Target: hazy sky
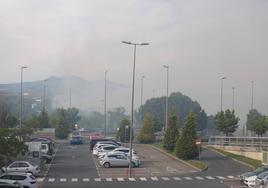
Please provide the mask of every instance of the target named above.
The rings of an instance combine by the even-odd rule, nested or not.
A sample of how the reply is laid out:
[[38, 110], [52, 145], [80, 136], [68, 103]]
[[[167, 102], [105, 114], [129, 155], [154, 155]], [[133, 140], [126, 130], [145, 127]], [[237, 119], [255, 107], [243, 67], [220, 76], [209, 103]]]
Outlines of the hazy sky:
[[119, 42], [123, 40], [138, 42], [150, 42], [149, 46], [137, 47], [137, 96], [139, 95], [140, 77], [145, 74], [145, 98], [152, 97], [154, 88], [156, 97], [165, 93], [165, 71], [162, 64], [168, 64], [170, 68], [170, 91], [180, 91], [198, 101], [209, 114], [214, 113], [220, 109], [220, 77], [225, 76], [229, 78], [224, 81], [224, 108], [230, 108], [232, 101], [232, 87], [235, 87], [236, 98], [235, 107], [239, 114], [244, 116], [250, 106], [251, 79], [255, 81], [254, 98], [254, 106], [262, 112], [268, 114], [268, 89], [267, 85], [268, 55], [268, 0], [263, 0], [112, 0], [0, 0], [0, 83], [17, 82], [20, 78], [20, 66], [25, 65], [30, 67], [25, 73], [25, 80], [36, 80], [43, 79], [51, 75], [77, 75], [89, 80], [103, 79], [105, 69], [109, 71], [109, 79], [127, 85], [131, 84], [131, 73], [133, 58], [133, 48]]

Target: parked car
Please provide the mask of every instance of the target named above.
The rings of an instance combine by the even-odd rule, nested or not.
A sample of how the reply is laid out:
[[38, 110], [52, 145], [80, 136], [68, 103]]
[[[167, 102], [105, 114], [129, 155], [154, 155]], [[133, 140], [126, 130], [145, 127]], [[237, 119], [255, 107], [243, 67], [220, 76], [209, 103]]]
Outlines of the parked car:
[[[129, 155], [130, 153], [130, 149], [125, 147], [121, 147], [117, 148], [107, 153], [112, 154], [121, 153], [119, 152]], [[137, 158], [136, 154], [137, 154], [133, 149], [132, 151], [133, 157], [135, 155]], [[98, 155], [100, 156], [98, 157], [102, 157], [106, 154], [104, 153]]]
[[268, 171], [266, 171], [258, 175], [255, 181], [255, 188], [262, 188], [266, 187], [266, 186], [268, 182]]
[[103, 146], [98, 150], [98, 154], [97, 155], [99, 156], [103, 154], [111, 151], [119, 147], [120, 146], [109, 145], [107, 146]]
[[266, 171], [268, 171], [268, 166], [262, 166], [251, 172], [247, 172], [241, 175], [240, 177], [242, 182], [246, 185], [250, 187], [254, 187], [255, 185], [255, 181], [258, 175]]
[[92, 154], [94, 155], [98, 155], [98, 153], [101, 149], [102, 147], [107, 146], [117, 146], [114, 144], [96, 144], [93, 149]]
[[34, 175], [37, 175], [40, 171], [40, 170], [39, 166], [27, 161], [16, 161], [12, 163], [7, 167], [2, 167], [2, 172], [6, 173], [9, 172], [19, 172], [30, 173]]
[[12, 173], [2, 174], [4, 175], [0, 176], [1, 181], [2, 180], [12, 180], [17, 182], [22, 186], [25, 188], [27, 187], [28, 188], [36, 188], [38, 187], [35, 177], [30, 173], [22, 173], [14, 172]]
[[90, 139], [90, 150], [93, 150], [94, 147], [98, 142], [107, 141], [113, 142], [117, 144], [118, 145], [122, 145], [120, 143], [113, 139], [101, 138], [94, 138]]
[[23, 188], [21, 184], [14, 180], [4, 179], [0, 179], [0, 188]]
[[81, 136], [72, 136], [72, 138], [70, 142], [70, 144], [74, 145], [78, 145], [83, 144], [83, 141]]
[[[101, 166], [107, 168], [115, 166], [121, 167], [122, 166], [129, 166], [129, 158], [124, 154], [108, 154], [101, 158], [99, 162]], [[138, 159], [132, 158], [132, 162], [131, 163], [132, 167], [138, 167], [140, 165], [140, 161]]]

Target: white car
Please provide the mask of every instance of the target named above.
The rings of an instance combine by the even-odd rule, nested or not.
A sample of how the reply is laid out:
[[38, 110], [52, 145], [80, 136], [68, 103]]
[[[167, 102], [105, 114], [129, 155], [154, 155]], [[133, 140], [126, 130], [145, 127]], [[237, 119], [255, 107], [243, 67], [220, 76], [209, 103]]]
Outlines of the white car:
[[[130, 149], [128, 148], [122, 147], [118, 147], [120, 148], [117, 148], [107, 153], [112, 154], [123, 153], [127, 155], [130, 155]], [[137, 154], [132, 148], [132, 156], [137, 158], [139, 157], [135, 154]], [[104, 153], [97, 155], [100, 157], [98, 158], [103, 158], [106, 153]]]
[[254, 176], [250, 176], [244, 179], [244, 184], [248, 186], [249, 187], [254, 188], [255, 186], [255, 181], [257, 177], [257, 175], [252, 175]]
[[267, 186], [268, 182], [268, 171], [266, 171], [258, 175], [255, 181], [255, 188], [265, 188]]
[[0, 179], [0, 187], [9, 188], [23, 188], [21, 184], [20, 185], [17, 181], [13, 180], [5, 179]]
[[[115, 166], [119, 167], [126, 166], [126, 167], [129, 166], [129, 157], [124, 154], [108, 154], [101, 158], [99, 162], [101, 166], [107, 168]], [[131, 163], [132, 167], [138, 167], [140, 165], [140, 161], [138, 159], [132, 158], [132, 162]]]
[[111, 146], [104, 146], [102, 147], [98, 150], [98, 154], [97, 155], [99, 156], [103, 154], [111, 151], [119, 147], [117, 146], [109, 145]]
[[38, 187], [35, 177], [30, 173], [22, 173], [14, 172], [12, 173], [2, 174], [4, 175], [0, 176], [1, 181], [2, 180], [12, 180], [18, 182], [21, 186], [29, 188], [36, 188]]
[[107, 146], [114, 146], [116, 145], [108, 144], [98, 144], [94, 146], [92, 154], [94, 155], [98, 155], [99, 149], [100, 151], [102, 147]]
[[39, 166], [27, 161], [16, 161], [12, 163], [7, 167], [2, 167], [2, 171], [6, 173], [9, 172], [15, 172], [32, 173], [34, 175], [38, 175], [36, 174], [40, 173], [40, 169]]

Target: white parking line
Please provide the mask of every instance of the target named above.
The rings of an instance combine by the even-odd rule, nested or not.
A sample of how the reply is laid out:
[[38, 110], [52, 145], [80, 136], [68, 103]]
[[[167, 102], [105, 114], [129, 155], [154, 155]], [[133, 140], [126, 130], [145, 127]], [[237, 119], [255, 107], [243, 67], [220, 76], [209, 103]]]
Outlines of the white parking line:
[[148, 180], [144, 177], [140, 177], [140, 180], [142, 181], [146, 181]]
[[111, 178], [106, 178], [107, 183], [108, 182], [112, 182], [114, 180]]
[[157, 181], [160, 180], [156, 177], [152, 177], [150, 178], [154, 181]]
[[199, 176], [195, 177], [197, 180], [204, 180], [204, 178]]
[[227, 176], [228, 178], [232, 179], [236, 178], [233, 176]]
[[182, 179], [179, 177], [173, 177], [174, 180], [179, 181]]
[[130, 182], [131, 181], [136, 181], [136, 179], [134, 178], [128, 178]]
[[68, 180], [65, 178], [60, 178], [60, 182], [66, 182]]
[[89, 182], [91, 180], [88, 178], [83, 178], [83, 180], [81, 181], [85, 182]]
[[190, 177], [184, 177], [185, 180], [192, 180], [192, 178]]
[[43, 182], [45, 178], [36, 178], [36, 181], [39, 182]]
[[121, 182], [124, 181], [124, 178], [117, 178], [117, 180]]
[[76, 178], [72, 178], [71, 181], [74, 182], [78, 182], [78, 179]]
[[55, 178], [50, 178], [49, 177], [48, 182], [54, 182], [55, 180]]
[[219, 179], [222, 180], [227, 179], [225, 177], [221, 176], [215, 176]]
[[162, 180], [167, 181], [171, 180], [167, 177], [162, 177]]
[[99, 182], [101, 181], [101, 178], [95, 178], [94, 181]]
[[210, 180], [214, 180], [215, 178], [211, 176], [206, 176], [206, 178]]

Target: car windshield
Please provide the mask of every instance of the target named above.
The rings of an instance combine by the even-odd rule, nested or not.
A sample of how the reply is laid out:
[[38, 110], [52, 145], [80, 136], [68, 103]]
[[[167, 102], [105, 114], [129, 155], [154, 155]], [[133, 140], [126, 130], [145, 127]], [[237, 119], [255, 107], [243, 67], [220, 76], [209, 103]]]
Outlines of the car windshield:
[[[84, 187], [139, 188], [212, 188], [249, 187], [268, 186], [264, 173], [268, 170], [268, 0], [19, 0], [0, 0], [0, 174], [26, 176], [28, 184], [22, 186], [32, 188], [80, 188]], [[255, 178], [259, 176], [265, 178], [255, 183]]]

